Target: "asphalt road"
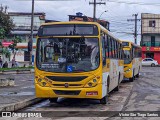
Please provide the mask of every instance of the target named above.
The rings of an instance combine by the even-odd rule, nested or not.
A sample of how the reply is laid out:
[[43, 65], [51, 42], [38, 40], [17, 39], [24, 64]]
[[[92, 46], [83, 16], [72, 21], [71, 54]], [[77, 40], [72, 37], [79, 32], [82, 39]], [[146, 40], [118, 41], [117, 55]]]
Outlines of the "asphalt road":
[[[123, 108], [123, 111], [146, 111], [146, 114], [149, 110], [150, 112], [153, 111], [160, 111], [160, 67], [143, 67], [140, 78], [135, 80], [133, 84], [133, 88], [131, 92], [131, 94], [128, 99], [128, 100]], [[120, 119], [129, 120], [160, 120], [160, 115], [159, 117], [155, 117], [151, 116], [153, 117], [123, 117]], [[111, 120], [119, 120], [119, 117], [115, 118], [108, 118]], [[156, 112], [152, 112], [154, 113]], [[145, 113], [144, 115], [146, 115]]]
[[[159, 120], [160, 118], [156, 117], [114, 117], [110, 118], [106, 117], [93, 117], [92, 118], [91, 113], [95, 111], [102, 111], [98, 113], [102, 113], [106, 111], [131, 111], [134, 113], [133, 111], [160, 111], [160, 67], [143, 67], [140, 77], [132, 82], [126, 82], [121, 84], [120, 89], [118, 92], [112, 92], [110, 95], [108, 104], [104, 105], [99, 104], [99, 101], [94, 100], [78, 99], [68, 99], [60, 98], [57, 103], [51, 103], [47, 100], [38, 104], [23, 109], [23, 111], [27, 112], [31, 111], [36, 112], [41, 111], [48, 113], [48, 118], [45, 118], [47, 120], [59, 119], [64, 120], [62, 119], [69, 120], [75, 120], [75, 119], [79, 120], [83, 119], [88, 120], [105, 120], [103, 119], [117, 120], [121, 119], [128, 120]], [[21, 118], [18, 120], [29, 120], [32, 118]], [[45, 119], [42, 117], [43, 118], [33, 119], [36, 120], [41, 120]], [[55, 117], [57, 115], [61, 115], [61, 117]], [[58, 111], [57, 113], [52, 111]]]

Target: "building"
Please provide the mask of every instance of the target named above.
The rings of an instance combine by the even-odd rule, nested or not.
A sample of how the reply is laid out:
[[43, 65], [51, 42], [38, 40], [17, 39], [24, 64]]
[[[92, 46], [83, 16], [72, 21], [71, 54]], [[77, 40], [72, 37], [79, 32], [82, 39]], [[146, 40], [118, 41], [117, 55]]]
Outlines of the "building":
[[[32, 13], [16, 12], [9, 12], [8, 14], [13, 21], [13, 22], [15, 25], [14, 29], [11, 32], [12, 36], [10, 37], [18, 36], [22, 38], [23, 42], [28, 42], [28, 37], [30, 36], [31, 32], [31, 19]], [[38, 30], [40, 25], [45, 22], [45, 13], [34, 13], [34, 19], [33, 30], [34, 36], [36, 36]], [[35, 37], [34, 38], [34, 43], [35, 41]]]
[[154, 59], [157, 60], [160, 65], [160, 14], [154, 14], [146, 13], [142, 13], [141, 16], [141, 38], [142, 54], [142, 58], [149, 58], [149, 57]]
[[[18, 62], [25, 62], [30, 61], [30, 52], [29, 54], [27, 47], [28, 49], [28, 43], [27, 45], [29, 37], [31, 34], [31, 19], [32, 13], [20, 12], [8, 12], [8, 14], [13, 21], [13, 22], [15, 25], [14, 29], [11, 32], [10, 38], [8, 38], [8, 41], [12, 41], [13, 38], [17, 36], [21, 38], [22, 39], [22, 43], [18, 43], [17, 46], [18, 50], [16, 55], [15, 58]], [[44, 23], [45, 23], [45, 13], [34, 13], [34, 17], [33, 30], [33, 52], [35, 55], [35, 49], [36, 35], [41, 24]], [[14, 58], [13, 57], [13, 55], [11, 55], [10, 59]]]
[[[77, 13], [75, 14], [77, 15], [69, 15], [69, 21], [80, 21], [93, 22], [93, 18], [91, 17], [90, 17], [83, 15], [84, 14], [79, 12]], [[103, 20], [97, 19], [96, 22], [97, 22], [107, 29], [108, 31], [109, 29], [109, 22], [105, 20]]]

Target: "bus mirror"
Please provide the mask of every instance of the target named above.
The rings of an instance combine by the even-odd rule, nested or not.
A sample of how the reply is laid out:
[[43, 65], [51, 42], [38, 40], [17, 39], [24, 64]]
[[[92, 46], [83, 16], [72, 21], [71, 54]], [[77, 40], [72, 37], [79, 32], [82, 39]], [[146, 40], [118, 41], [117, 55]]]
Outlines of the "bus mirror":
[[106, 65], [106, 60], [107, 59], [103, 58], [103, 66]]

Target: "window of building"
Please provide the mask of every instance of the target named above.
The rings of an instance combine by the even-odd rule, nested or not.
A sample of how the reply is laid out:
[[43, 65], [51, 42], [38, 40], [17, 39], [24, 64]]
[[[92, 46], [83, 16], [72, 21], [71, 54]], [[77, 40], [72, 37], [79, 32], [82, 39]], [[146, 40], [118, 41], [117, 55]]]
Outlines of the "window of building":
[[155, 20], [150, 20], [149, 23], [149, 27], [155, 27]]

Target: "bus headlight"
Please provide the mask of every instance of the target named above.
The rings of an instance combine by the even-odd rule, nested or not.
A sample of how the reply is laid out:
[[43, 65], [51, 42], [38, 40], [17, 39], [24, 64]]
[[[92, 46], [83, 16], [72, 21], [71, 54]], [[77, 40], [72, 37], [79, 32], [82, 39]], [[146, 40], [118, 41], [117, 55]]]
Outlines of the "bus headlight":
[[98, 82], [97, 83], [97, 78], [96, 80], [95, 78], [91, 80], [87, 82], [87, 84], [83, 87], [95, 87], [96, 86]]
[[46, 86], [47, 83], [46, 82], [42, 82], [42, 85], [45, 86]]
[[43, 80], [40, 78], [39, 77], [38, 82], [41, 82]]
[[92, 87], [92, 83], [90, 81], [88, 84], [89, 87]]
[[95, 79], [93, 79], [93, 82], [96, 83], [98, 81]]
[[129, 72], [131, 69], [130, 68], [125, 71], [125, 72]]
[[45, 79], [39, 78], [37, 80], [38, 85], [39, 85], [43, 87], [49, 87], [49, 84], [44, 80]]

